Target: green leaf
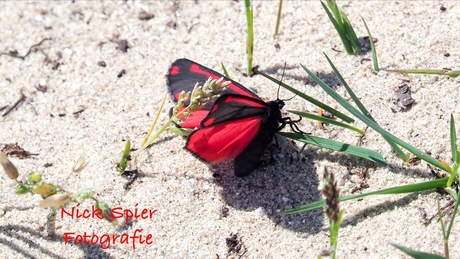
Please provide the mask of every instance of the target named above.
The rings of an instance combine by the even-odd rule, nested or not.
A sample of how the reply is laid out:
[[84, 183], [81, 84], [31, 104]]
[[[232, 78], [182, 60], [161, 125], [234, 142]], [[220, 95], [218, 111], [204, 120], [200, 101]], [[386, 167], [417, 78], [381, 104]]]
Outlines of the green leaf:
[[279, 85], [295, 94], [309, 102], [338, 117], [348, 123], [354, 122], [354, 119], [342, 113], [323, 103], [309, 96], [290, 86], [266, 74], [260, 71], [258, 71], [258, 75], [259, 74], [274, 82]]
[[[362, 198], [369, 196], [375, 195], [394, 194], [398, 194], [411, 193], [419, 191], [433, 190], [437, 188], [445, 188], [448, 178], [446, 177], [442, 178], [424, 182], [406, 185], [394, 187], [376, 191], [360, 194], [347, 195], [339, 197], [339, 201], [343, 202], [344, 201]], [[304, 205], [282, 212], [284, 214], [292, 214], [296, 213], [305, 212], [323, 207], [325, 204], [325, 199], [321, 200]]]
[[325, 148], [359, 157], [364, 158], [370, 161], [383, 165], [387, 165], [386, 161], [381, 154], [375, 151], [368, 149], [328, 139], [313, 136], [305, 134], [294, 133], [280, 132], [279, 134], [292, 139], [305, 143], [310, 144], [324, 148]]
[[427, 253], [414, 250], [411, 249], [400, 245], [394, 244], [392, 244], [393, 246], [414, 258], [419, 259], [446, 259], [445, 257], [435, 254]]
[[342, 123], [335, 120], [331, 119], [325, 117], [312, 114], [298, 111], [287, 110], [290, 112], [299, 116], [323, 122], [342, 127], [348, 129], [352, 130], [360, 134], [364, 134], [364, 130], [354, 127], [348, 124]]

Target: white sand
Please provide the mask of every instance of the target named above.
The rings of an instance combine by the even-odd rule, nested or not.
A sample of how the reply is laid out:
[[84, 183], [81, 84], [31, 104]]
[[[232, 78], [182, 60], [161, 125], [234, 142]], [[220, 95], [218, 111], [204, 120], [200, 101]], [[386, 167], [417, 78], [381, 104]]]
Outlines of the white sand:
[[[165, 75], [169, 66], [175, 59], [185, 57], [220, 71], [220, 62], [224, 63], [233, 78], [255, 91], [265, 100], [276, 99], [277, 86], [260, 76], [244, 77], [246, 21], [243, 1], [115, 2], [78, 1], [73, 3], [7, 1], [0, 3], [0, 52], [17, 50], [21, 56], [33, 45], [48, 37], [53, 39], [44, 43], [23, 60], [4, 55], [0, 56], [0, 107], [13, 104], [23, 92], [27, 97], [24, 103], [1, 119], [0, 144], [15, 143], [37, 155], [27, 159], [11, 158], [21, 172], [20, 180], [24, 180], [30, 171], [42, 171], [47, 182], [58, 183], [71, 192], [93, 190], [98, 198], [115, 207], [132, 210], [136, 208], [158, 210], [151, 219], [139, 219], [115, 229], [104, 220], [58, 218], [56, 224], [57, 238], [48, 240], [45, 229], [48, 210], [37, 207], [41, 197], [27, 195], [19, 197], [12, 192], [13, 182], [2, 173], [1, 189], [0, 246], [2, 257], [71, 258], [94, 257], [131, 258], [207, 258], [245, 255], [249, 258], [314, 258], [328, 247], [328, 223], [321, 210], [290, 216], [279, 216], [280, 211], [321, 199], [317, 189], [324, 165], [337, 175], [342, 194], [348, 194], [364, 180], [370, 186], [362, 192], [429, 180], [433, 178], [426, 164], [407, 165], [397, 158], [378, 134], [369, 130], [362, 145], [381, 152], [391, 166], [380, 167], [356, 158], [310, 147], [299, 158], [286, 142], [275, 154], [275, 163], [257, 170], [248, 178], [235, 178], [229, 163], [210, 168], [183, 149], [184, 139], [167, 133], [136, 163], [141, 175], [126, 193], [123, 189], [124, 180], [114, 169], [127, 138], [132, 139], [134, 147], [138, 147], [150, 124], [165, 91]], [[333, 106], [338, 107], [318, 86], [313, 86], [300, 65], [305, 65], [333, 84], [338, 82], [322, 53], [328, 54], [350, 85], [382, 126], [417, 147], [443, 160], [450, 161], [449, 130], [450, 113], [460, 122], [459, 78], [417, 75], [404, 76], [385, 72], [374, 74], [369, 61], [359, 62], [371, 55], [347, 56], [336, 33], [318, 1], [285, 1], [279, 37], [273, 41], [278, 1], [255, 1], [254, 6], [255, 46], [254, 61], [260, 68], [279, 78], [286, 61], [287, 65], [283, 81]], [[381, 68], [459, 68], [460, 58], [460, 6], [454, 1], [435, 2], [383, 1], [338, 1], [355, 26], [359, 37], [367, 35], [359, 16], [365, 18], [375, 38]], [[419, 194], [374, 197], [340, 204], [345, 211], [338, 249], [338, 258], [400, 258], [404, 255], [389, 244], [394, 243], [433, 253], [444, 253], [440, 224], [434, 221], [425, 227], [421, 214], [424, 210], [428, 216], [436, 215], [438, 192], [427, 192]], [[96, 245], [64, 245], [63, 236], [66, 232], [95, 235], [133, 233], [141, 228], [144, 235], [151, 234], [154, 241], [151, 245], [116, 244], [105, 250]], [[315, 135], [355, 144], [359, 138], [357, 134], [330, 126], [325, 131], [317, 130], [315, 122], [303, 121], [301, 127]], [[404, 83], [409, 85], [416, 102], [410, 111], [393, 113], [391, 109], [395, 90]], [[73, 161], [81, 149], [90, 158], [87, 168], [79, 174], [68, 177]], [[315, 112], [316, 108], [297, 97], [287, 103], [285, 110], [304, 110]], [[238, 253], [228, 253], [226, 240], [232, 233], [237, 233], [244, 245]], [[458, 217], [450, 241], [451, 257], [460, 253]], [[117, 39], [127, 39], [130, 48], [124, 54], [117, 48]], [[137, 16], [144, 10], [155, 15], [152, 20], [142, 21]], [[362, 181], [356, 174], [367, 167], [370, 176]], [[228, 216], [222, 217], [222, 207], [228, 208]], [[39, 85], [48, 87], [46, 92], [37, 91]], [[282, 90], [281, 99], [293, 95]], [[120, 78], [116, 76], [123, 68], [127, 73]], [[91, 202], [85, 202], [79, 207], [90, 208]], [[344, 95], [344, 87], [338, 86], [337, 91]], [[161, 122], [166, 122], [167, 114], [165, 109]], [[105, 61], [106, 67], [97, 66], [99, 61]], [[443, 195], [441, 205], [449, 201]], [[83, 109], [78, 116], [71, 114]], [[212, 177], [216, 171], [221, 178]]]

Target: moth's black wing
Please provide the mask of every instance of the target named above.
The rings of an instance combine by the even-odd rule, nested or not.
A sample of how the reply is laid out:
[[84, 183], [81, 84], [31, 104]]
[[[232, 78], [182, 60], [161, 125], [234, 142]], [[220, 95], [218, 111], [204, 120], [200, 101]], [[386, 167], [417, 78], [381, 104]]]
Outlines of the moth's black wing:
[[212, 126], [220, 123], [232, 121], [236, 121], [244, 118], [253, 117], [260, 117], [261, 121], [268, 114], [269, 110], [269, 106], [263, 101], [259, 99], [254, 98], [241, 95], [232, 94], [228, 94], [222, 96], [217, 99], [206, 117], [202, 120], [201, 125], [202, 128]]
[[234, 172], [236, 176], [241, 177], [249, 175], [260, 163], [262, 157], [267, 147], [272, 140], [275, 133], [279, 131], [279, 123], [282, 119], [281, 118], [281, 114], [279, 106], [274, 102], [270, 102], [266, 104], [268, 108], [268, 112], [263, 120], [260, 128], [257, 134], [248, 146], [235, 158], [234, 163]]
[[[172, 99], [177, 102], [179, 94], [183, 90], [186, 92], [192, 91], [197, 82], [202, 85], [211, 77], [214, 79], [220, 79], [222, 76], [225, 81], [231, 82], [227, 89], [220, 95], [231, 94], [236, 94], [251, 97], [261, 100], [257, 95], [237, 82], [232, 80], [217, 72], [197, 63], [187, 59], [178, 59], [172, 63], [167, 75], [167, 81], [168, 91]], [[212, 107], [212, 103], [209, 103], [204, 109], [208, 110]]]

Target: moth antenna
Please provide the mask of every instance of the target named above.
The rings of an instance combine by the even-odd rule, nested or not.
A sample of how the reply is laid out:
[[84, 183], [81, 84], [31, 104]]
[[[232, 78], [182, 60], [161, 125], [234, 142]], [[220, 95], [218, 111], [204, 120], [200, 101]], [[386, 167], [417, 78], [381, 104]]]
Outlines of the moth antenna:
[[[283, 80], [286, 67], [286, 62], [285, 62], [282, 75], [278, 89], [277, 95], [277, 99], [279, 99], [279, 95], [281, 84], [282, 80]], [[286, 99], [280, 99], [282, 101], [288, 101], [292, 99], [298, 95], [295, 95], [290, 98]]]
[[277, 99], [279, 99], [279, 96], [281, 84], [282, 80], [283, 80], [286, 67], [286, 60], [285, 62], [282, 75], [278, 88], [277, 95]]

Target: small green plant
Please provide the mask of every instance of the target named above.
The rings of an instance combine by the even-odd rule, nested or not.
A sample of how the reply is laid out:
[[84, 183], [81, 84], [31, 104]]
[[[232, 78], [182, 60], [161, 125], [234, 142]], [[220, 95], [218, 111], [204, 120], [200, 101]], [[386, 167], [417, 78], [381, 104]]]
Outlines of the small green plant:
[[[393, 194], [408, 193], [425, 190], [430, 190], [441, 187], [446, 188], [446, 191], [452, 193], [451, 186], [453, 181], [458, 178], [458, 168], [460, 164], [460, 156], [456, 150], [457, 148], [456, 144], [455, 124], [452, 116], [451, 121], [451, 135], [452, 151], [454, 162], [452, 167], [448, 166], [445, 162], [441, 162], [390, 133], [378, 125], [356, 96], [327, 56], [326, 57], [333, 69], [346, 88], [352, 99], [361, 110], [361, 111], [353, 106], [319, 78], [311, 71], [302, 65], [302, 66], [312, 79], [327, 93], [348, 111], [380, 134], [393, 148], [397, 148], [400, 157], [407, 161], [407, 157], [400, 148], [400, 146], [419, 158], [440, 169], [449, 173], [450, 177], [443, 178], [410, 185], [400, 186], [363, 194], [349, 195], [340, 197], [340, 200], [343, 201], [360, 198], [372, 195]], [[324, 205], [324, 201], [319, 201], [284, 212], [287, 213], [296, 213], [313, 209], [318, 208]]]
[[341, 39], [347, 54], [352, 55], [357, 55], [360, 51], [360, 44], [352, 25], [345, 13], [340, 10], [335, 0], [327, 0], [327, 5], [321, 1], [322, 6], [326, 12], [330, 20], [333, 24]]
[[122, 156], [118, 165], [117, 169], [120, 173], [124, 173], [125, 172], [129, 162], [130, 158], [131, 147], [131, 143], [129, 139], [126, 142], [124, 150], [122, 154]]
[[449, 225], [446, 232], [445, 225], [441, 213], [441, 209], [439, 199], [437, 204], [438, 206], [439, 219], [441, 227], [443, 237], [444, 245], [444, 257], [437, 255], [438, 254], [427, 253], [410, 249], [401, 245], [393, 244], [392, 245], [403, 252], [415, 258], [424, 258], [441, 259], [450, 258], [449, 245], [449, 239], [452, 229], [456, 215], [457, 214], [460, 201], [460, 192], [459, 192], [455, 203], [453, 212], [450, 219]]
[[[44, 181], [41, 173], [35, 172], [30, 173], [25, 182], [18, 181], [19, 176], [19, 172], [14, 164], [7, 158], [6, 154], [0, 151], [0, 162], [7, 176], [16, 182], [15, 193], [19, 195], [23, 195], [28, 193], [41, 195], [42, 199], [39, 203], [39, 206], [43, 208], [49, 208], [50, 210], [48, 219], [54, 221], [46, 223], [49, 226], [54, 226], [56, 210], [62, 207], [64, 207], [72, 203], [80, 203], [87, 199], [91, 199], [95, 201], [96, 207], [100, 204], [105, 204], [107, 208], [109, 206], [105, 203], [101, 202], [97, 200], [92, 192], [88, 191], [76, 194], [73, 194], [67, 191], [59, 185], [52, 183], [48, 183]], [[87, 163], [86, 158], [84, 154], [80, 154], [72, 167], [71, 173], [79, 173], [86, 167]], [[119, 224], [117, 219], [108, 217], [108, 215], [103, 214], [108, 221], [114, 225]], [[51, 236], [55, 235], [54, 228], [50, 228], [47, 233]]]

